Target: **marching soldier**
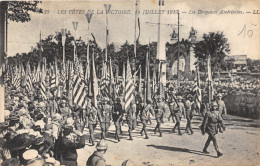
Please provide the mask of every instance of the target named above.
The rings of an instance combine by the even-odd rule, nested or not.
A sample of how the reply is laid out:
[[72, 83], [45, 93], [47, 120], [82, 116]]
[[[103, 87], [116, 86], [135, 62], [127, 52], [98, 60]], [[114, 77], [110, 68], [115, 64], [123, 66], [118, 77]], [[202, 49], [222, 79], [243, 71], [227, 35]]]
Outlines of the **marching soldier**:
[[218, 158], [219, 157], [223, 155], [219, 150], [219, 148], [217, 144], [216, 136], [215, 136], [218, 132], [218, 123], [220, 123], [223, 130], [225, 130], [225, 126], [224, 125], [223, 120], [218, 111], [218, 105], [216, 102], [212, 102], [211, 109], [206, 114], [202, 124], [202, 134], [208, 133], [208, 138], [203, 149], [203, 152], [207, 154], [209, 153], [207, 150], [207, 148], [212, 140], [215, 149], [217, 153]]
[[140, 118], [143, 125], [142, 129], [140, 133], [142, 136], [144, 131], [145, 137], [145, 139], [148, 139], [148, 134], [147, 136], [146, 128], [148, 120], [148, 117], [150, 113], [154, 116], [154, 111], [152, 107], [150, 99], [149, 101], [148, 99], [147, 104], [141, 111]]
[[92, 108], [88, 107], [86, 111], [86, 115], [88, 118], [88, 126], [90, 134], [90, 138], [89, 142], [92, 144], [93, 147], [95, 144], [94, 131], [96, 127], [97, 123], [97, 109], [93, 106], [90, 107]]
[[113, 108], [112, 116], [116, 130], [115, 137], [115, 139], [117, 139], [119, 143], [120, 139], [119, 137], [120, 131], [120, 121], [123, 115], [123, 110], [122, 106], [120, 102], [120, 98], [117, 98]]
[[187, 122], [185, 132], [188, 133], [190, 132], [188, 131], [189, 129], [192, 135], [193, 133], [193, 131], [191, 126], [191, 122], [193, 115], [193, 110], [194, 112], [193, 107], [193, 103], [192, 99], [193, 97], [190, 93], [187, 97], [187, 99], [185, 103], [186, 111], [186, 116]]
[[159, 136], [162, 137], [162, 134], [160, 126], [161, 126], [161, 123], [163, 123], [163, 117], [166, 110], [164, 105], [164, 101], [163, 103], [161, 96], [158, 100], [158, 102], [155, 107], [155, 115], [157, 124], [154, 130], [155, 135], [157, 132], [156, 133], [157, 128], [160, 134]]
[[127, 121], [129, 129], [128, 131], [129, 133], [129, 138], [130, 136], [129, 140], [133, 140], [131, 131], [134, 130], [136, 125], [136, 105], [134, 101], [131, 101], [131, 107], [128, 112], [127, 115]]
[[217, 95], [217, 102], [219, 109], [219, 113], [223, 119], [223, 114], [227, 114], [227, 112], [225, 104], [223, 100], [222, 99], [222, 95], [223, 94], [219, 93]]
[[66, 118], [70, 116], [71, 112], [71, 111], [67, 105], [66, 106], [67, 101], [65, 100], [61, 100], [60, 107], [60, 113], [63, 117], [64, 120], [66, 120]]
[[178, 129], [178, 135], [182, 135], [181, 131], [180, 130], [180, 122], [183, 114], [185, 118], [186, 114], [185, 116], [185, 110], [183, 102], [182, 104], [182, 99], [184, 99], [180, 96], [177, 96], [177, 102], [174, 102], [172, 106], [174, 111], [174, 115], [176, 119], [176, 123], [172, 131], [173, 131], [174, 134], [175, 132], [176, 126]]
[[175, 123], [174, 116], [174, 112], [171, 107], [172, 101], [174, 100], [176, 92], [174, 90], [172, 84], [171, 86], [170, 84], [169, 89], [167, 93], [166, 92], [167, 96], [166, 98], [168, 99], [168, 106], [170, 110], [170, 114], [168, 118], [168, 121], [170, 121], [171, 117], [174, 124]]
[[103, 100], [99, 106], [98, 114], [98, 118], [100, 122], [101, 132], [101, 139], [105, 139], [106, 138], [106, 134], [108, 131], [110, 126], [110, 122], [112, 115], [112, 108], [109, 104], [110, 101], [104, 100]]

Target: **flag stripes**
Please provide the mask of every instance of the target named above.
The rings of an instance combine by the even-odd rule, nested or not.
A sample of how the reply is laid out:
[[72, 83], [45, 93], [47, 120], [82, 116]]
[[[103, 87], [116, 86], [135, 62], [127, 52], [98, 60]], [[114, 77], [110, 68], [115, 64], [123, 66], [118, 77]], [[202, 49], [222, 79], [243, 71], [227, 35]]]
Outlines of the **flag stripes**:
[[134, 91], [134, 84], [132, 78], [133, 80], [132, 76], [131, 69], [129, 61], [129, 58], [127, 61], [126, 79], [125, 95], [125, 111], [128, 112], [130, 108], [131, 104], [131, 103], [134, 99], [133, 93]]

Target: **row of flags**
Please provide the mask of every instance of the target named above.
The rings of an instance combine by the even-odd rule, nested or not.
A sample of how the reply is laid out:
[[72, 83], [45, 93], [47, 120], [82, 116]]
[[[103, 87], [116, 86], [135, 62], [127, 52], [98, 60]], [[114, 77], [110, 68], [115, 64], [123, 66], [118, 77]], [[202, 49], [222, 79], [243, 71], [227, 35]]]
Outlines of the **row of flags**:
[[[65, 68], [59, 67], [56, 60], [53, 64], [46, 64], [46, 60], [44, 57], [42, 62], [39, 62], [37, 66], [33, 66], [33, 71], [28, 61], [26, 65], [26, 70], [21, 63], [16, 65], [7, 67], [6, 79], [15, 89], [19, 90], [23, 88], [28, 92], [36, 92], [35, 82], [38, 86], [38, 94], [42, 96], [46, 100], [50, 97], [61, 97], [65, 92], [71, 104], [75, 104], [85, 109], [87, 106], [87, 102], [91, 101], [93, 106], [97, 107], [98, 96], [114, 99], [118, 97], [122, 97], [124, 101], [124, 107], [127, 112], [131, 107], [131, 102], [135, 100], [135, 85], [129, 60], [128, 57], [126, 64], [123, 64], [122, 82], [118, 80], [118, 69], [116, 69], [116, 79], [113, 74], [113, 65], [110, 59], [108, 65], [104, 65], [102, 78], [98, 79], [96, 75], [96, 70], [94, 52], [90, 58], [90, 62], [84, 70], [81, 62], [76, 58], [74, 62], [68, 61], [66, 63]], [[153, 71], [152, 81], [150, 75], [150, 60], [149, 53], [147, 53], [145, 61], [145, 67], [144, 86], [142, 86], [142, 76], [141, 67], [139, 70], [139, 85], [138, 90], [144, 97], [144, 103], [152, 100], [152, 96], [157, 90], [161, 91], [160, 84], [156, 83], [160, 80], [160, 73], [159, 73], [157, 82], [157, 76], [155, 71]], [[197, 107], [200, 108], [202, 97], [200, 85], [199, 71], [197, 66], [196, 71], [196, 77], [194, 81], [194, 101]], [[211, 74], [208, 75], [208, 81], [212, 80]], [[212, 86], [208, 89], [212, 90]], [[123, 90], [120, 92], [120, 88]]]

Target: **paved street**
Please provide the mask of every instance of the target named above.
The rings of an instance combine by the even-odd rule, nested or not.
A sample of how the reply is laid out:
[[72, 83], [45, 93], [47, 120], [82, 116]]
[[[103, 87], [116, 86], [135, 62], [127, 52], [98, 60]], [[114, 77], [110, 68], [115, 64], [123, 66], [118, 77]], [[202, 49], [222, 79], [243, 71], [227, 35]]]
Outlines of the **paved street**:
[[[132, 141], [128, 140], [128, 129], [126, 123], [122, 129], [124, 132], [119, 143], [116, 143], [114, 136], [115, 129], [113, 125], [110, 127], [109, 134], [109, 138], [107, 139], [108, 149], [105, 157], [107, 164], [115, 166], [120, 166], [123, 161], [127, 159], [131, 159], [135, 161], [137, 165], [153, 166], [176, 165], [245, 165], [260, 165], [259, 148], [259, 121], [227, 115], [225, 116], [226, 132], [217, 134], [217, 141], [224, 155], [219, 158], [217, 158], [212, 142], [207, 150], [211, 153], [207, 155], [202, 152], [204, 144], [207, 139], [207, 135], [202, 136], [198, 127], [201, 123], [201, 117], [195, 116], [192, 124], [195, 131], [193, 135], [184, 134], [184, 128], [186, 124], [186, 120], [182, 120], [181, 124], [183, 135], [181, 136], [171, 132], [172, 128], [174, 124], [170, 122], [165, 117], [165, 123], [162, 125], [163, 137], [159, 137], [158, 134], [154, 134], [153, 131], [156, 124], [155, 120], [151, 126], [148, 125], [148, 131], [149, 139], [147, 140], [142, 136], [140, 135], [141, 125], [133, 132], [134, 140]], [[79, 157], [78, 162], [80, 166], [85, 164], [88, 157], [92, 154], [95, 149], [94, 147], [87, 146], [83, 149], [78, 150]], [[95, 137], [100, 138], [100, 128], [98, 127], [96, 131]], [[100, 139], [96, 139], [97, 142]]]

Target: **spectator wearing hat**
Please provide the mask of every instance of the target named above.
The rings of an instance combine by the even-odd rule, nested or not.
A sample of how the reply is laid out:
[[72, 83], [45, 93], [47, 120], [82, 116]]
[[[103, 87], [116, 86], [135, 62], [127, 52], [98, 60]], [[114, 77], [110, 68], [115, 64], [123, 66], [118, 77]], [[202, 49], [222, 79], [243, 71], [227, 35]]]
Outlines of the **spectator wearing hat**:
[[87, 161], [86, 166], [106, 166], [106, 161], [103, 156], [106, 152], [108, 147], [106, 142], [103, 140], [102, 140], [98, 142], [96, 148], [97, 150], [89, 157]]
[[174, 115], [176, 119], [176, 123], [172, 131], [173, 131], [174, 134], [177, 127], [178, 131], [178, 135], [182, 135], [182, 134], [180, 130], [180, 123], [181, 119], [184, 115], [185, 118], [186, 114], [185, 116], [185, 111], [184, 104], [182, 102], [183, 98], [181, 96], [177, 96], [176, 98], [177, 102], [175, 103], [173, 107], [174, 113]]
[[186, 133], [189, 133], [189, 129], [192, 135], [193, 133], [192, 127], [191, 125], [191, 121], [193, 117], [194, 111], [194, 107], [193, 96], [190, 94], [188, 94], [187, 97], [187, 99], [185, 103], [186, 112], [186, 116], [187, 122], [185, 130]]
[[222, 128], [225, 129], [225, 128], [222, 117], [220, 115], [218, 112], [218, 105], [215, 101], [213, 102], [212, 102], [210, 111], [207, 112], [203, 121], [202, 126], [202, 132], [203, 136], [206, 132], [208, 134], [208, 138], [203, 149], [203, 152], [207, 154], [209, 153], [207, 150], [208, 147], [211, 141], [213, 141], [213, 145], [217, 153], [218, 158], [219, 157], [223, 155], [220, 151], [218, 146], [216, 138], [216, 134], [218, 133], [218, 123], [220, 123]]
[[115, 103], [114, 104], [113, 109], [112, 116], [116, 130], [115, 135], [115, 139], [117, 139], [119, 143], [120, 139], [119, 135], [121, 126], [120, 127], [120, 122], [123, 115], [123, 110], [122, 105], [120, 99], [121, 98], [117, 98]]
[[142, 129], [140, 133], [142, 136], [144, 131], [145, 137], [145, 139], [148, 139], [148, 134], [147, 136], [146, 128], [148, 120], [149, 114], [152, 114], [154, 117], [154, 112], [153, 108], [151, 104], [151, 100], [147, 100], [146, 104], [143, 108], [140, 113], [140, 118], [143, 125]]
[[59, 148], [58, 149], [60, 153], [60, 154], [58, 159], [62, 165], [75, 166], [77, 166], [77, 161], [78, 155], [76, 150], [84, 147], [85, 145], [85, 138], [84, 136], [80, 131], [76, 130], [72, 127], [72, 120], [69, 119], [71, 118], [68, 118], [64, 128], [63, 131], [63, 135], [60, 140]]
[[9, 158], [11, 159], [4, 160], [1, 164], [1, 166], [21, 166], [20, 160], [16, 158]]
[[8, 140], [4, 143], [3, 148], [4, 149], [9, 150], [12, 158], [19, 158], [22, 163], [24, 163], [24, 161], [22, 157], [22, 155], [26, 148], [27, 148], [32, 144], [33, 140], [33, 138], [28, 135], [30, 134], [24, 133], [23, 134], [19, 134]]

